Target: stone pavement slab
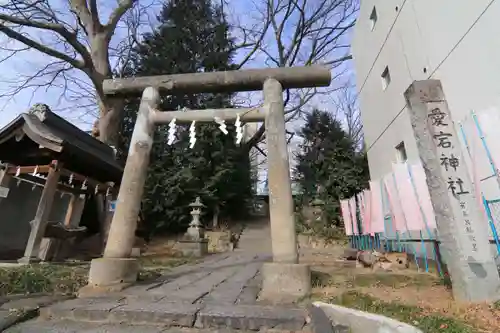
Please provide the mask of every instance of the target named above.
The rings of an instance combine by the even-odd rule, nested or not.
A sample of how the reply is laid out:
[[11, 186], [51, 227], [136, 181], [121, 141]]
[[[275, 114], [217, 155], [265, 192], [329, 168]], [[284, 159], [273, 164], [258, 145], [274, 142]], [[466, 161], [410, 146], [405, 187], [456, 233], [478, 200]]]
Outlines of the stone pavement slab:
[[196, 315], [201, 306], [193, 304], [180, 302], [167, 302], [161, 301], [156, 303], [140, 302], [135, 302], [115, 308], [109, 314], [107, 318], [107, 322], [117, 323], [124, 322], [134, 325], [146, 325], [150, 324], [168, 326], [193, 327], [196, 317]]
[[[227, 267], [211, 272], [206, 276], [202, 279], [182, 288], [167, 293], [169, 299], [189, 300], [192, 303], [197, 302], [197, 301], [204, 296], [213, 292], [213, 289], [225, 281], [230, 278], [239, 271], [239, 267]], [[167, 284], [165, 287], [169, 286]]]
[[[167, 295], [173, 291], [177, 290], [201, 280], [209, 275], [211, 271], [206, 270], [194, 273], [190, 273], [180, 276], [175, 279], [166, 282], [152, 289], [148, 290], [148, 293], [153, 294]], [[127, 293], [127, 290], [124, 291]]]
[[104, 297], [102, 298], [95, 298], [75, 299], [63, 302], [44, 308], [40, 309], [40, 315], [42, 318], [49, 319], [55, 318], [61, 320], [74, 320], [78, 318], [86, 321], [101, 320], [106, 314], [114, 308], [120, 306], [125, 298], [121, 297], [113, 298]]
[[296, 330], [301, 330], [306, 323], [307, 314], [306, 310], [298, 309], [282, 308], [274, 306], [242, 305], [237, 306], [227, 305], [208, 305], [199, 311], [196, 326], [205, 328], [214, 327], [228, 327], [243, 330], [258, 330], [262, 328], [274, 328]]
[[[70, 321], [53, 322], [34, 320], [19, 325], [3, 332], [8, 333], [258, 333], [255, 331], [244, 331], [225, 328], [213, 329], [206, 329], [190, 328], [174, 327], [170, 328], [150, 326], [131, 326], [127, 324], [117, 324], [113, 325], [92, 323], [81, 323]], [[300, 332], [267, 330], [257, 331], [263, 333], [302, 333]]]
[[238, 304], [255, 304], [261, 289], [262, 283], [262, 278], [259, 271], [255, 276], [249, 280], [245, 286], [244, 286], [235, 303]]
[[11, 328], [5, 331], [7, 333], [158, 333], [163, 332], [167, 329], [163, 327], [141, 327], [131, 326], [127, 324], [107, 325], [92, 323], [86, 323], [71, 321], [63, 321], [55, 322], [35, 320]]
[[201, 306], [183, 302], [173, 302], [161, 301], [153, 302], [141, 300], [104, 300], [100, 302], [95, 299], [90, 300], [84, 299], [78, 299], [57, 304], [47, 308], [41, 309], [41, 317], [45, 319], [70, 320], [85, 322], [119, 323], [126, 322], [132, 325], [151, 324], [156, 324], [166, 326], [184, 326], [189, 327], [193, 326], [196, 314], [199, 310]]
[[288, 307], [271, 307], [257, 304], [257, 298], [261, 288], [262, 281], [260, 271], [264, 262], [272, 259], [268, 252], [258, 252], [268, 236], [268, 231], [255, 228], [242, 235], [242, 247], [230, 253], [209, 256], [202, 262], [192, 265], [187, 265], [172, 269], [154, 282], [146, 285], [137, 285], [117, 293], [112, 296], [75, 299], [51, 305], [40, 310], [41, 318], [18, 326], [22, 332], [85, 332], [139, 332], [154, 333], [158, 332], [173, 333], [224, 333], [252, 331], [266, 332], [287, 332], [286, 330], [301, 331], [306, 323], [307, 312], [303, 309]]
[[[165, 296], [170, 300], [189, 301], [193, 303], [198, 301], [205, 302], [235, 303], [246, 286], [250, 284], [255, 276], [261, 268], [265, 256], [257, 256], [251, 253], [234, 253], [230, 256], [222, 257], [205, 266], [196, 268], [166, 280], [162, 283], [149, 287], [137, 288], [123, 291], [129, 295], [138, 295], [141, 297], [148, 297], [145, 295], [153, 295], [152, 300], [157, 300]], [[247, 303], [252, 300], [255, 304], [256, 296], [260, 289], [253, 291], [249, 297], [245, 297]], [[254, 286], [254, 290], [260, 286]]]
[[35, 309], [35, 308], [47, 306], [54, 303], [74, 298], [74, 296], [70, 295], [49, 295], [35, 296], [37, 295], [29, 296], [16, 298], [12, 300], [6, 302], [1, 305], [0, 309], [4, 310], [21, 309]]
[[[146, 284], [139, 284], [126, 289], [126, 295], [138, 295], [142, 296], [145, 292], [153, 290], [176, 280], [181, 277], [183, 282], [178, 282], [180, 287], [193, 282], [209, 274], [209, 268], [210, 268], [217, 263], [226, 259], [231, 256], [231, 253], [212, 254], [201, 262], [194, 264], [188, 264], [173, 268], [173, 269], [166, 272], [152, 283]], [[198, 273], [198, 275], [194, 274]]]
[[307, 313], [302, 309], [274, 307], [254, 305], [242, 305], [192, 304], [188, 302], [160, 300], [156, 302], [142, 301], [104, 300], [100, 303], [94, 299], [90, 300], [80, 299], [60, 303], [41, 310], [41, 317], [45, 319], [68, 320], [83, 322], [92, 322], [116, 324], [125, 322], [131, 325], [147, 325], [193, 327], [196, 321], [196, 326], [202, 328], [228, 328], [244, 330], [257, 330], [261, 328], [276, 328], [300, 330], [305, 324]]
[[261, 267], [261, 263], [252, 263], [238, 270], [235, 274], [224, 281], [211, 290], [202, 300], [203, 303], [217, 303], [224, 304], [226, 303], [233, 304], [235, 303], [245, 287], [249, 282], [257, 273]]

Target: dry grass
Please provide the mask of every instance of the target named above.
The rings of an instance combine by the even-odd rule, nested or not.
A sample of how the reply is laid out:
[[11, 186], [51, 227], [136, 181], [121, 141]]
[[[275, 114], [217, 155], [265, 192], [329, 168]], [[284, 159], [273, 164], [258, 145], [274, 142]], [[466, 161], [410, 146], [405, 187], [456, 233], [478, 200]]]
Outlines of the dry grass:
[[[57, 293], [70, 294], [76, 292], [88, 283], [88, 275], [89, 263], [79, 263], [77, 264], [38, 264], [34, 265], [0, 268], [0, 296], [19, 294], [44, 293]], [[153, 256], [141, 257], [142, 269], [139, 274], [138, 280], [142, 282], [152, 281], [158, 277], [164, 272], [174, 267], [189, 263], [194, 262], [195, 258], [184, 258], [176, 256], [157, 254]]]
[[19, 294], [44, 293], [74, 293], [80, 288], [87, 284], [88, 265], [81, 264], [79, 265], [57, 265], [42, 264], [38, 265], [22, 266], [16, 267], [0, 268], [0, 296]]
[[416, 326], [427, 332], [471, 333], [476, 332], [500, 332], [500, 304], [461, 305], [454, 302], [450, 291], [436, 274], [426, 273], [420, 273], [412, 269], [389, 272], [372, 271], [372, 269], [339, 267], [337, 261], [338, 255], [333, 256], [320, 253], [303, 256], [304, 261], [311, 263], [313, 270], [313, 299], [330, 302], [392, 317]]

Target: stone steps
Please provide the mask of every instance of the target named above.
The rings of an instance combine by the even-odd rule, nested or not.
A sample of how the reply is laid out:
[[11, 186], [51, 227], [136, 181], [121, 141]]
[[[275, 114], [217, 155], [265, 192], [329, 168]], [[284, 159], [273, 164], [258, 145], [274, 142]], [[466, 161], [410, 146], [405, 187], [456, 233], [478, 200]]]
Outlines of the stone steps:
[[221, 304], [193, 304], [186, 302], [162, 300], [156, 301], [136, 299], [76, 299], [63, 302], [44, 308], [40, 309], [40, 318], [49, 321], [73, 321], [81, 323], [120, 324], [152, 326], [196, 328], [203, 329], [225, 329], [257, 331], [263, 329], [271, 329], [299, 331], [305, 326], [308, 315], [307, 311], [303, 309], [276, 306]]
[[254, 228], [248, 228], [244, 229], [239, 239], [237, 249], [239, 249], [247, 252], [258, 253], [271, 253], [270, 227], [266, 226]]
[[[173, 327], [149, 326], [133, 326], [126, 324], [110, 324], [88, 323], [82, 323], [71, 321], [51, 321], [33, 320], [11, 328], [5, 331], [7, 333], [257, 333], [254, 331], [246, 331], [230, 329], [207, 329], [191, 328]], [[272, 329], [270, 330], [264, 329], [257, 332], [262, 333], [310, 333], [307, 331], [289, 331]]]

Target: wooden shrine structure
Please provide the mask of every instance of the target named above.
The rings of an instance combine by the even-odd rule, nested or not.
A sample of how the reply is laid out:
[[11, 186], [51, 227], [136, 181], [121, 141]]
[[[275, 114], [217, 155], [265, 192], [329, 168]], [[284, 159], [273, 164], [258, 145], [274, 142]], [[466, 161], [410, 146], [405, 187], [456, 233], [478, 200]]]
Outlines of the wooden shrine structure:
[[[78, 226], [88, 198], [93, 197], [98, 207], [98, 221], [92, 221], [99, 225], [103, 241], [106, 237], [107, 205], [116, 192], [123, 173], [123, 166], [116, 161], [113, 148], [103, 143], [55, 114], [45, 104], [36, 104], [26, 113], [21, 114], [5, 127], [0, 130], [0, 205], [0, 237], [3, 228], [7, 230], [9, 224], [17, 224], [17, 230], [32, 227], [24, 239], [25, 244], [24, 255], [18, 261], [26, 263], [42, 260], [50, 260], [55, 257], [57, 250], [61, 245], [87, 232], [86, 228]], [[9, 211], [11, 218], [24, 209], [22, 199], [28, 198], [31, 194], [22, 192], [15, 198], [9, 197], [16, 184], [24, 183], [43, 188], [39, 197], [36, 210], [24, 213], [33, 216], [27, 221], [9, 221]], [[63, 208], [62, 219], [54, 221], [50, 220], [57, 192], [71, 196], [69, 202]]]

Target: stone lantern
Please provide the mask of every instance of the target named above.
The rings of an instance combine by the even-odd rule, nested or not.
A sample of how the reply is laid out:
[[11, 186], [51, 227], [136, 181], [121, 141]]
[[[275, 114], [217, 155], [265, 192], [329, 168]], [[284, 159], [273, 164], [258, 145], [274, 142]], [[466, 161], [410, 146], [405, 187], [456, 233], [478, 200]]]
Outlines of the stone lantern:
[[184, 237], [194, 240], [199, 240], [204, 238], [204, 230], [200, 222], [201, 210], [205, 205], [201, 202], [200, 197], [197, 197], [195, 201], [188, 206], [192, 208], [191, 214], [192, 220], [186, 233]]
[[203, 227], [200, 222], [200, 217], [202, 213], [201, 209], [205, 206], [201, 201], [198, 196], [195, 201], [188, 206], [192, 208], [191, 214], [192, 220], [187, 231], [184, 235], [182, 239], [179, 240], [178, 245], [178, 249], [182, 252], [184, 256], [191, 256], [200, 257], [206, 255], [208, 252], [208, 240], [204, 238], [204, 231]]

